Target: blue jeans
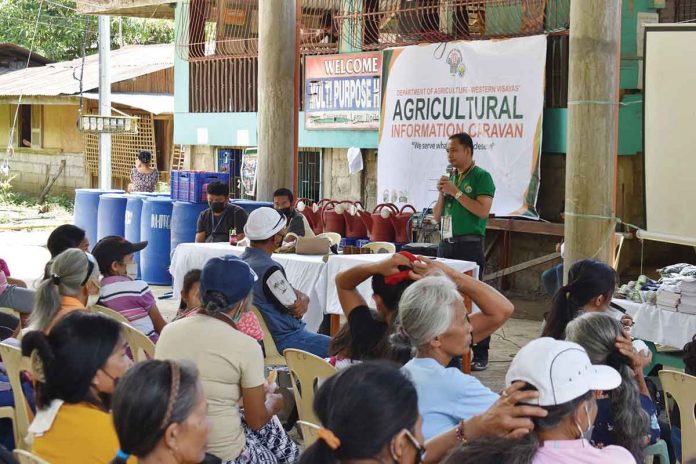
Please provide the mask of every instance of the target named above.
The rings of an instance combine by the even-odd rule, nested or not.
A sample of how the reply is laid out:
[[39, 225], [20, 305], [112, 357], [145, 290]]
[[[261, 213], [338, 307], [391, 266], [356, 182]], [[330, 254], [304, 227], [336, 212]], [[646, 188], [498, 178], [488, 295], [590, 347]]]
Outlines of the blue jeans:
[[543, 272], [541, 277], [543, 286], [548, 293], [553, 297], [558, 290], [563, 284], [563, 263], [561, 263]]
[[290, 348], [302, 350], [313, 354], [324, 359], [328, 357], [328, 346], [332, 337], [311, 332], [305, 329], [283, 336], [281, 340], [274, 337], [278, 350], [281, 354], [286, 349]]

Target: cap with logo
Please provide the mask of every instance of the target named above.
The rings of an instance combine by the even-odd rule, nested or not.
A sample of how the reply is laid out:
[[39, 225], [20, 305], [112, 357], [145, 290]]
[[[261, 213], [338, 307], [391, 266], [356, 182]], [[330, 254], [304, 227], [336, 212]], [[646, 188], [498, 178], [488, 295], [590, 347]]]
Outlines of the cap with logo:
[[102, 274], [107, 275], [107, 271], [111, 269], [111, 266], [114, 261], [120, 262], [125, 256], [142, 250], [148, 245], [147, 241], [132, 243], [119, 236], [107, 236], [98, 241], [92, 250], [92, 254], [96, 259]]
[[284, 215], [272, 208], [266, 207], [262, 207], [255, 210], [250, 213], [244, 228], [244, 235], [251, 240], [266, 240], [281, 232], [286, 226], [287, 221]]
[[202, 270], [200, 281], [200, 295], [202, 300], [206, 293], [212, 291], [219, 292], [225, 295], [230, 305], [234, 304], [240, 301], [250, 293], [254, 284], [257, 280], [257, 276], [248, 264], [235, 256], [229, 254], [229, 256], [213, 258], [207, 261]]
[[612, 367], [601, 365], [593, 365], [583, 347], [573, 342], [556, 340], [549, 337], [544, 337], [532, 341], [523, 347], [514, 358], [506, 375], [506, 385], [510, 385], [516, 381], [523, 381], [536, 388], [539, 393], [539, 398], [528, 403], [541, 406], [551, 406], [563, 404], [582, 396], [589, 391], [600, 390], [611, 390], [621, 385], [621, 375]]

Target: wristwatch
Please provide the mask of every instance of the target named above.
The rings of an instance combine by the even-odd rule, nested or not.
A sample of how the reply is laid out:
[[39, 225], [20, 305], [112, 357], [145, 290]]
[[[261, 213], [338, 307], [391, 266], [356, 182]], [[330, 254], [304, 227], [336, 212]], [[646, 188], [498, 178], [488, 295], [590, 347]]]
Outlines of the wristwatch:
[[463, 192], [462, 191], [458, 191], [455, 195], [454, 198], [457, 200], [461, 199], [460, 198], [463, 194]]

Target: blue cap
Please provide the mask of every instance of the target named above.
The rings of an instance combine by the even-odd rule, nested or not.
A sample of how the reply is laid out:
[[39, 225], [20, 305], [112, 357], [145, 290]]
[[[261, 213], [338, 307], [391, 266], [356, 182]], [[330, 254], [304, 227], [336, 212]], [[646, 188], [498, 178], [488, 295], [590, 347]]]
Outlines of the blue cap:
[[219, 257], [213, 258], [206, 262], [202, 270], [200, 281], [200, 294], [202, 299], [207, 292], [214, 291], [224, 294], [230, 304], [234, 304], [240, 301], [250, 293], [257, 278], [257, 276], [248, 264], [232, 254], [224, 257]]

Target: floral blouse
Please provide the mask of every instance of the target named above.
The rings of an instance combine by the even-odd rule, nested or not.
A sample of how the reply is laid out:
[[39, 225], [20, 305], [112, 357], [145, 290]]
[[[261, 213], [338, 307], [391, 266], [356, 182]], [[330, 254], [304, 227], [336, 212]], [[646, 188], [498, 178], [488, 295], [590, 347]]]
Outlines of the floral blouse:
[[154, 192], [157, 183], [158, 177], [158, 172], [156, 168], [153, 168], [152, 172], [149, 174], [140, 173], [135, 166], [133, 167], [131, 173], [131, 179], [133, 186], [133, 192]]

